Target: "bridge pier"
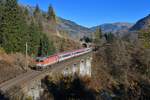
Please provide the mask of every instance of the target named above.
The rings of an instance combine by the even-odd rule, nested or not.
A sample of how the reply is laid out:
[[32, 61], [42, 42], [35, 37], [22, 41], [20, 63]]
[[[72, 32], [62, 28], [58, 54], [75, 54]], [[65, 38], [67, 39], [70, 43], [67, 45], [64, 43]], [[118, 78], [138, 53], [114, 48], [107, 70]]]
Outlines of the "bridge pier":
[[72, 73], [73, 75], [78, 74], [79, 71], [78, 64], [73, 64], [72, 69]]
[[86, 57], [88, 58], [82, 59], [80, 61], [66, 67], [62, 72], [62, 73], [64, 76], [75, 75], [75, 74], [81, 76], [82, 77], [86, 76], [91, 77], [91, 66], [92, 58], [90, 57]]
[[30, 86], [25, 88], [24, 92], [25, 92], [27, 97], [31, 97], [32, 99], [33, 100], [38, 100], [43, 92], [44, 90], [42, 87], [42, 85], [41, 80], [39, 81], [35, 81], [31, 84], [30, 85]]
[[91, 77], [91, 68], [92, 58], [90, 57], [86, 59], [86, 75], [90, 77]]
[[82, 59], [80, 62], [80, 68], [79, 75], [82, 76], [87, 76], [91, 77], [91, 65], [92, 59], [93, 58], [89, 57], [85, 59]]
[[81, 58], [79, 69], [80, 69], [79, 72], [80, 77], [81, 76], [85, 76], [86, 74], [86, 60], [82, 59]]

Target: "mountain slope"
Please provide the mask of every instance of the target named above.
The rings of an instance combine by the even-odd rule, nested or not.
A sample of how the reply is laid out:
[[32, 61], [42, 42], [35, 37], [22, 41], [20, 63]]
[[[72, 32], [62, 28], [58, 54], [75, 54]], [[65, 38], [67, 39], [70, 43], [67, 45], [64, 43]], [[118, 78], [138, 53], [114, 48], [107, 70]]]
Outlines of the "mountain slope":
[[119, 22], [117, 23], [112, 23], [104, 24], [97, 26], [91, 28], [92, 31], [93, 29], [93, 32], [96, 28], [101, 27], [101, 28], [104, 33], [106, 33], [110, 32], [115, 33], [119, 31], [123, 31], [127, 30], [133, 26], [133, 25], [134, 24], [130, 23], [125, 22], [127, 23]]
[[138, 31], [142, 30], [146, 30], [147, 31], [149, 29], [150, 25], [150, 15], [147, 16], [137, 21], [136, 24], [135, 24], [130, 28], [125, 36], [127, 38], [131, 40], [138, 40], [139, 32]]
[[[53, 45], [54, 43], [55, 51], [57, 52], [61, 52], [63, 51], [76, 49], [81, 47], [81, 46], [80, 42], [76, 39], [72, 39], [70, 35], [72, 33], [67, 33], [69, 32], [62, 30], [64, 29], [58, 29], [60, 28], [56, 26], [60, 26], [58, 25], [62, 24], [61, 18], [60, 18], [56, 16], [55, 15], [56, 19], [57, 20], [48, 19], [48, 12], [46, 12], [42, 11], [39, 7], [39, 12], [35, 17], [34, 12], [36, 8], [29, 5], [23, 6], [25, 5], [21, 5], [21, 6], [24, 11], [27, 10], [28, 10], [28, 14], [26, 15], [27, 19], [26, 21], [30, 24], [33, 19], [34, 23], [36, 23], [37, 26], [41, 26], [41, 30], [48, 38], [48, 40], [52, 42]], [[68, 26], [71, 24], [67, 24]], [[62, 32], [63, 31], [65, 32]]]
[[137, 22], [134, 26], [130, 28], [130, 31], [135, 31], [147, 29], [150, 27], [150, 15], [147, 16], [138, 21]]
[[83, 26], [79, 25], [72, 21], [64, 19], [59, 17], [58, 20], [58, 28], [57, 26], [58, 30], [63, 30], [67, 32], [68, 32], [69, 36], [73, 38], [77, 38], [78, 39], [84, 36], [89, 36], [89, 38], [92, 34], [92, 30]]

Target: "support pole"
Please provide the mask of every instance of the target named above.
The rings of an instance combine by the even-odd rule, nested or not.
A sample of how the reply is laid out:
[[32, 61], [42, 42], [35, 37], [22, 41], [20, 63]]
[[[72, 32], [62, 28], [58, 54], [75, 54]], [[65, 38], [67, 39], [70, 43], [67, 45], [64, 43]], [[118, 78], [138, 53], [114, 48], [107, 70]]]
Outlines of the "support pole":
[[27, 70], [28, 64], [28, 57], [27, 59], [28, 53], [28, 45], [26, 41], [26, 59], [25, 66], [25, 70]]

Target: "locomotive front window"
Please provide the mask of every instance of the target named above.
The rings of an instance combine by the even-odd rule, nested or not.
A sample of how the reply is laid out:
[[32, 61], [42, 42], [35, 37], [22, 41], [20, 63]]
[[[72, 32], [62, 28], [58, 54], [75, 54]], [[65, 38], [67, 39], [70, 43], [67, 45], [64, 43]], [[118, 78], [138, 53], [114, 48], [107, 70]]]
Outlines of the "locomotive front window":
[[40, 62], [41, 60], [40, 59], [36, 59], [36, 62]]
[[45, 62], [42, 60], [40, 60], [40, 62]]
[[43, 62], [43, 60], [37, 59], [36, 58], [36, 62]]

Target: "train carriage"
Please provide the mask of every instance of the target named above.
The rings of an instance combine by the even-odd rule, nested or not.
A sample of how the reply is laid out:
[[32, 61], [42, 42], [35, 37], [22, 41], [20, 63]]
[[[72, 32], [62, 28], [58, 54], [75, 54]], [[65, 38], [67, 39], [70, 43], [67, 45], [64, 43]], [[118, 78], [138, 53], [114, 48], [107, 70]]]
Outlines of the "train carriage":
[[71, 58], [74, 57], [85, 54], [86, 53], [93, 51], [92, 50], [92, 48], [85, 48], [81, 49], [68, 52], [61, 53], [47, 57], [38, 57], [36, 61], [38, 63], [36, 65], [38, 69], [44, 69], [53, 64], [66, 60]]
[[64, 61], [62, 60], [66, 60], [73, 57], [73, 52], [66, 52], [64, 53], [58, 54], [59, 58], [59, 62]]

